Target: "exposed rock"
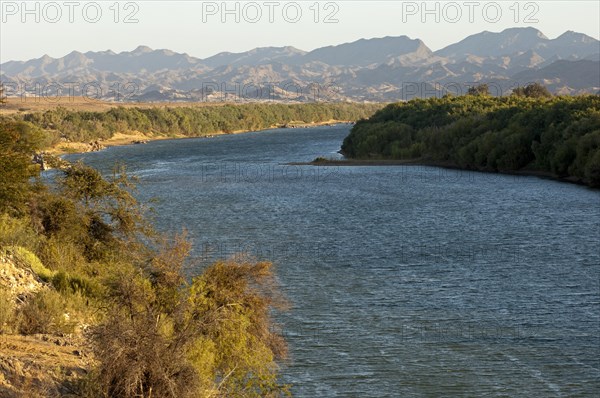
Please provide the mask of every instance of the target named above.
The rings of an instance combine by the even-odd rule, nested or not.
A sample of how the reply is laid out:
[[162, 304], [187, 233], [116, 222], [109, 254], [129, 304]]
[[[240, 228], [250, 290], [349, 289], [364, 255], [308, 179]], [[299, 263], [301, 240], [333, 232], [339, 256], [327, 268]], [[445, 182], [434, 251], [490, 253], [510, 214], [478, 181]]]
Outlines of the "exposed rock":
[[0, 253], [0, 286], [8, 290], [12, 297], [19, 302], [23, 301], [27, 297], [43, 289], [47, 288], [47, 286], [34, 272], [21, 264], [10, 254], [4, 254]]
[[[39, 397], [63, 397], [72, 392], [72, 384], [79, 378], [87, 373], [92, 361], [92, 357], [83, 338], [77, 335], [61, 335], [57, 336], [42, 334], [27, 336], [4, 334], [0, 333], [0, 397], [4, 398]], [[11, 249], [0, 250], [0, 285], [16, 303], [22, 303], [34, 294], [50, 287], [39, 278], [19, 256], [11, 253]]]
[[96, 140], [89, 143], [89, 147], [88, 152], [91, 152], [100, 151], [106, 148], [100, 142]]
[[42, 171], [53, 169], [61, 169], [67, 166], [69, 163], [59, 157], [49, 153], [45, 151], [43, 151], [33, 155], [32, 162], [39, 165]]
[[32, 161], [34, 163], [39, 165], [42, 171], [48, 170], [49, 168], [45, 161], [44, 156], [44, 152], [40, 152], [42, 153], [38, 153], [34, 154]]

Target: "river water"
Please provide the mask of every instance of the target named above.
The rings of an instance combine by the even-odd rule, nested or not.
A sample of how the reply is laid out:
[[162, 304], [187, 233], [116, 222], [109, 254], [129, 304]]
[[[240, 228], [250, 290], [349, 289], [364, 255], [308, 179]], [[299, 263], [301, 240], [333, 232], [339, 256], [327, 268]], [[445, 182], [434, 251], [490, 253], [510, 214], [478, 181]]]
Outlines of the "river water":
[[318, 156], [335, 157], [349, 126], [283, 129], [211, 138], [159, 141], [82, 155], [86, 162], [108, 172], [115, 161], [126, 162], [131, 173], [140, 177], [139, 196], [143, 201], [155, 197], [156, 221], [164, 231], [188, 230], [201, 265], [216, 259], [245, 253], [274, 262], [281, 286], [291, 305], [290, 311], [277, 317], [290, 346], [290, 359], [282, 365], [283, 381], [293, 384], [292, 391], [296, 397], [431, 397], [435, 396], [506, 397], [598, 397], [600, 391], [600, 192], [573, 185], [535, 178], [469, 172], [419, 166], [351, 167], [285, 166], [289, 162], [309, 161]]

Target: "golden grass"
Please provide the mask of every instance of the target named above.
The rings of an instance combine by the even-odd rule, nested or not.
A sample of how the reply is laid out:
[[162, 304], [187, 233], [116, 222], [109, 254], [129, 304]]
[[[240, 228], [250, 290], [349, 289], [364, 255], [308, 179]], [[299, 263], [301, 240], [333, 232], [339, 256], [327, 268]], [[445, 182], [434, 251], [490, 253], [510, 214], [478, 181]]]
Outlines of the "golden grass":
[[120, 102], [111, 102], [91, 99], [84, 97], [60, 97], [49, 99], [41, 97], [24, 97], [22, 98], [7, 98], [6, 103], [0, 105], [0, 115], [8, 115], [18, 113], [26, 113], [41, 112], [54, 109], [61, 107], [71, 110], [80, 111], [93, 111], [97, 112], [106, 111], [116, 107], [135, 108], [143, 108], [166, 107], [174, 108], [181, 107], [195, 107], [222, 106], [228, 103], [206, 102], [130, 102], [126, 103]]

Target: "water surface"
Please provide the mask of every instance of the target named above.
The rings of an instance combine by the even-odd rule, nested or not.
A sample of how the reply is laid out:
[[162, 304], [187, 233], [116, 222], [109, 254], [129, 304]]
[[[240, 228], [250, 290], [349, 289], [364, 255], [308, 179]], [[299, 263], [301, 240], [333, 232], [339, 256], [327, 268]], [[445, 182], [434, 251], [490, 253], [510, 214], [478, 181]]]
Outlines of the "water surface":
[[126, 161], [130, 171], [140, 177], [139, 196], [144, 200], [156, 197], [157, 225], [170, 232], [188, 228], [197, 255], [205, 262], [243, 252], [274, 261], [284, 291], [292, 304], [291, 311], [279, 317], [291, 347], [291, 360], [283, 367], [284, 379], [292, 384], [295, 397], [417, 397], [436, 396], [543, 397], [599, 396], [600, 387], [600, 193], [583, 187], [530, 177], [507, 176], [416, 166], [344, 167], [285, 166], [289, 162], [309, 161], [318, 156], [335, 156], [349, 128], [345, 126], [304, 129], [284, 129], [211, 138], [152, 142], [146, 145], [119, 147], [84, 155], [85, 161], [107, 172], [115, 161]]

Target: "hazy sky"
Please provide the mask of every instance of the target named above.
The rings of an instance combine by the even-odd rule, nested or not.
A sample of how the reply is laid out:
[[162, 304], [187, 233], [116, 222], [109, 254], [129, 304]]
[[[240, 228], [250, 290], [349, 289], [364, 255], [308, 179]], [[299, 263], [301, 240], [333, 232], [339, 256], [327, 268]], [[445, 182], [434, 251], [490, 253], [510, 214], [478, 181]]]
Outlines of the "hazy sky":
[[74, 50], [85, 52], [111, 49], [116, 52], [133, 50], [139, 45], [146, 45], [154, 49], [164, 48], [202, 58], [224, 51], [239, 52], [257, 47], [290, 45], [304, 50], [366, 38], [405, 35], [423, 40], [431, 49], [436, 50], [472, 34], [485, 30], [497, 32], [509, 27], [528, 26], [538, 29], [551, 39], [568, 30], [581, 32], [596, 38], [600, 38], [600, 4], [597, 0], [583, 1], [376, 1], [227, 1], [95, 1], [27, 1], [25, 8], [22, 1], [0, 1], [0, 62], [37, 58], [45, 54], [55, 57], [61, 57]]

